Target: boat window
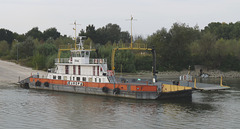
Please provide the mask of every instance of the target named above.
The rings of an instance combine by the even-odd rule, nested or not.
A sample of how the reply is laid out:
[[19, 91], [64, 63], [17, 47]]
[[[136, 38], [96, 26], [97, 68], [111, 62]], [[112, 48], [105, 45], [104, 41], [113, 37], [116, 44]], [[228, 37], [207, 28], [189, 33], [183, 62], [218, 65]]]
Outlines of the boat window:
[[88, 78], [88, 81], [91, 82], [92, 82], [93, 79], [92, 78]]
[[95, 82], [97, 82], [97, 78], [95, 78]]
[[77, 77], [77, 81], [80, 81], [80, 77]]
[[84, 52], [82, 50], [81, 55], [83, 58], [84, 56]]
[[56, 75], [53, 75], [53, 79], [56, 79]]
[[58, 76], [58, 80], [61, 80], [61, 76]]
[[67, 76], [64, 76], [63, 79], [66, 80], [67, 80]]
[[89, 56], [89, 52], [86, 52], [86, 56]]
[[99, 78], [99, 82], [101, 83], [101, 78]]
[[75, 77], [73, 77], [73, 82], [75, 79]]
[[86, 81], [86, 77], [81, 78], [84, 80], [82, 81]]

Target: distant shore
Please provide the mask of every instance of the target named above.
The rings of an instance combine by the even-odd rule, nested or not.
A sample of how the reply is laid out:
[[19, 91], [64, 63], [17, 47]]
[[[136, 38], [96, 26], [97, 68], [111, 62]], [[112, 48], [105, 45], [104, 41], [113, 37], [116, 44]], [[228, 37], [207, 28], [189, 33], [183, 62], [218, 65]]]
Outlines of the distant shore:
[[[219, 70], [208, 70], [210, 71], [206, 71], [202, 72], [209, 75], [209, 78], [220, 78], [222, 76], [224, 78], [240, 78], [240, 72], [235, 71], [223, 72]], [[188, 70], [184, 70], [179, 72], [177, 71], [170, 71], [158, 72], [157, 77], [160, 78], [179, 78], [179, 76], [184, 75], [186, 75], [188, 72]], [[151, 72], [142, 71], [144, 72], [130, 73], [126, 73], [120, 74], [122, 73], [116, 73], [117, 76], [121, 76], [121, 75], [125, 77], [140, 77], [138, 78], [143, 77], [148, 78], [153, 76]], [[199, 77], [200, 73], [201, 72], [191, 71], [190, 74], [191, 75], [194, 77]]]

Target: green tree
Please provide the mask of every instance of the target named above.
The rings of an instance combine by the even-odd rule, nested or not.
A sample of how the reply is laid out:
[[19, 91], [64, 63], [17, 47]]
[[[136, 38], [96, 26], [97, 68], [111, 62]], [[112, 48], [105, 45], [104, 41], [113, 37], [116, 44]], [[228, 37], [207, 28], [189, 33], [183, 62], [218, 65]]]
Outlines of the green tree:
[[34, 39], [30, 37], [28, 37], [25, 41], [19, 44], [18, 47], [19, 57], [24, 58], [33, 56], [33, 55], [35, 48]]
[[39, 40], [43, 39], [43, 35], [41, 31], [39, 31], [38, 27], [35, 27], [30, 30], [25, 34], [27, 38], [28, 37], [33, 37], [34, 39], [38, 39]]
[[39, 70], [43, 70], [44, 69], [46, 65], [45, 66], [46, 62], [46, 58], [47, 60], [46, 56], [43, 55], [38, 52], [36, 52], [33, 57], [32, 60], [32, 64], [35, 69]]
[[110, 23], [108, 24], [104, 27], [100, 28], [96, 30], [97, 36], [97, 41], [95, 41], [95, 43], [99, 43], [104, 45], [105, 44], [109, 41], [112, 43], [117, 42], [120, 40], [120, 36], [121, 28], [116, 24], [112, 24]]
[[13, 32], [10, 31], [6, 29], [0, 29], [0, 41], [4, 41], [3, 40], [7, 41], [10, 45], [11, 46], [12, 41], [13, 43], [14, 37]]
[[193, 28], [188, 26], [184, 24], [181, 24], [175, 23], [171, 29], [169, 30], [170, 38], [171, 38], [169, 43], [168, 46], [168, 52], [167, 50], [168, 56], [167, 55], [166, 58], [170, 64], [168, 64], [174, 68], [172, 69], [178, 70], [182, 70], [182, 69], [187, 67], [191, 64], [190, 55], [190, 51], [188, 48], [189, 44], [199, 38], [200, 32], [197, 26]]
[[45, 56], [53, 55], [57, 53], [58, 51], [58, 50], [54, 44], [49, 43], [46, 43], [42, 44], [36, 47], [38, 48], [36, 49], [37, 53], [38, 53]]
[[168, 60], [165, 60], [165, 57], [169, 56], [167, 54], [168, 48], [167, 49], [168, 45], [168, 44], [170, 41], [170, 36], [165, 28], [161, 28], [163, 29], [157, 31], [147, 38], [147, 43], [148, 41], [149, 46], [154, 46], [156, 51], [156, 55], [157, 59], [156, 62], [158, 70], [163, 71], [163, 70], [167, 70], [169, 67], [167, 62], [164, 62]]
[[191, 64], [190, 54], [190, 50], [188, 49], [189, 44], [197, 39], [199, 39], [200, 32], [197, 26], [193, 28], [188, 26], [184, 24], [176, 23], [174, 23], [171, 29], [167, 32], [167, 30], [163, 28], [162, 30], [158, 31], [148, 38], [148, 41], [150, 45], [156, 46], [156, 51], [158, 60], [160, 65], [159, 70], [180, 70], [187, 67], [187, 66]]
[[129, 50], [126, 50], [122, 51], [118, 51], [116, 52], [115, 61], [115, 65], [116, 69], [115, 70], [119, 72], [121, 71], [121, 66], [122, 68], [122, 72], [136, 72], [136, 68], [134, 63], [135, 59], [135, 57], [133, 53], [133, 51]]
[[152, 71], [152, 63], [153, 59], [152, 55], [146, 52], [140, 52], [136, 54], [135, 55], [135, 66], [137, 71], [141, 70], [145, 70]]
[[46, 30], [43, 32], [43, 38], [45, 41], [50, 38], [53, 38], [54, 40], [60, 37], [60, 33], [58, 32], [56, 28], [50, 28]]
[[194, 58], [195, 63], [197, 62], [199, 64], [209, 66], [209, 67], [214, 65], [213, 63], [214, 57], [215, 59], [215, 54], [213, 54], [217, 51], [215, 51], [216, 37], [212, 34], [209, 32], [205, 32], [207, 33], [202, 33], [201, 38], [197, 41], [193, 42], [190, 46], [192, 58]]
[[85, 36], [86, 36], [91, 39], [93, 39], [94, 42], [96, 42], [97, 38], [97, 34], [95, 28], [95, 26], [93, 25], [88, 25], [86, 28], [86, 32]]
[[25, 41], [26, 38], [24, 34], [13, 33], [14, 40], [18, 42], [22, 42]]
[[0, 41], [0, 58], [2, 56], [6, 56], [9, 52], [9, 43], [8, 45], [7, 41], [3, 40], [4, 41]]
[[54, 43], [57, 48], [60, 48], [60, 46], [63, 46], [66, 45], [64, 46], [68, 45], [72, 46], [70, 45], [74, 46], [75, 41], [70, 37], [64, 37], [62, 36], [60, 37], [55, 40], [53, 40]]
[[125, 43], [130, 43], [131, 42], [131, 38], [129, 32], [127, 31], [123, 31], [121, 32], [120, 33], [120, 42]]
[[240, 37], [240, 22], [232, 23], [226, 24], [228, 23], [222, 22], [224, 23], [216, 22], [211, 22], [213, 23], [209, 23], [208, 26], [205, 27], [203, 31], [205, 32], [209, 32], [217, 36], [215, 37], [218, 39], [224, 38], [222, 39], [239, 39]]

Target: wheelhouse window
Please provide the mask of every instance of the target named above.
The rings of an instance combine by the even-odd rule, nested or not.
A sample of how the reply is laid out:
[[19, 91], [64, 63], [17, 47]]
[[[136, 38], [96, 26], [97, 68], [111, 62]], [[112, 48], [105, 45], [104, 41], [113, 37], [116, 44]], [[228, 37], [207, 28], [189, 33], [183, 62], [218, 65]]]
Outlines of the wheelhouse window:
[[56, 75], [53, 75], [53, 79], [56, 79]]
[[82, 81], [86, 81], [86, 77], [81, 78], [84, 80]]
[[61, 76], [58, 76], [58, 80], [61, 80]]
[[77, 77], [77, 81], [80, 81], [80, 77]]

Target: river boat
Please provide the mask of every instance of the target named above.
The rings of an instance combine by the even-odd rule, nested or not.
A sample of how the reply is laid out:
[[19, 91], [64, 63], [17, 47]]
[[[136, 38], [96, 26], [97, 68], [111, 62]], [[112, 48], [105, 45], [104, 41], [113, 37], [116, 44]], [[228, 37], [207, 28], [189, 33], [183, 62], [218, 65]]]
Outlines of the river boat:
[[75, 48], [69, 49], [72, 55], [68, 58], [60, 58], [60, 55], [55, 61], [55, 68], [48, 70], [48, 73], [46, 77], [41, 77], [37, 74], [31, 76], [21, 81], [20, 82], [20, 86], [24, 88], [30, 89], [45, 90], [66, 92], [79, 93], [95, 95], [99, 95], [113, 97], [117, 97], [137, 99], [159, 99], [172, 98], [187, 97], [191, 97], [193, 88], [189, 87], [171, 84], [165, 84], [162, 82], [155, 81], [156, 77], [153, 77], [153, 82], [140, 82], [140, 81], [128, 83], [129, 82], [120, 82], [116, 81], [115, 74], [114, 70], [108, 70], [107, 59], [95, 58], [90, 58], [91, 50], [84, 49], [81, 41], [81, 39], [77, 49], [75, 42]]

